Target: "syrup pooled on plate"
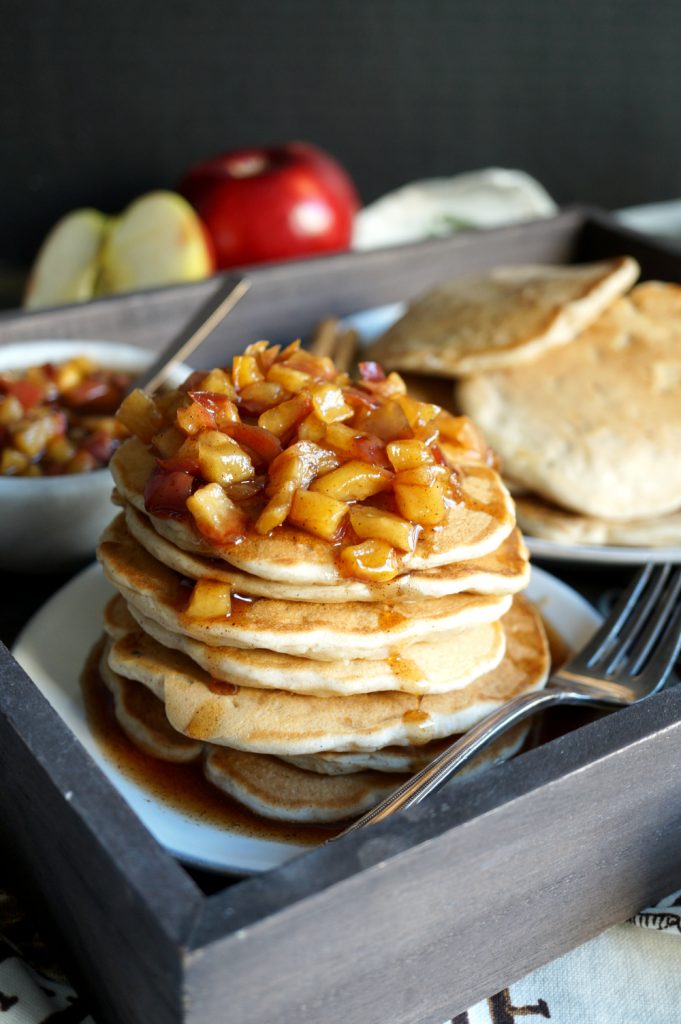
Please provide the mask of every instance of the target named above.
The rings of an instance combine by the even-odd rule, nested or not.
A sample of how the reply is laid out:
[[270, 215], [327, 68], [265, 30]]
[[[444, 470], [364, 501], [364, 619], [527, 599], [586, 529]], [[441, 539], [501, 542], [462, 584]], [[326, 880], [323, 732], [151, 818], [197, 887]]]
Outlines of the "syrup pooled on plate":
[[209, 823], [229, 831], [260, 839], [313, 846], [323, 842], [336, 833], [331, 828], [280, 823], [260, 817], [219, 791], [206, 780], [199, 762], [181, 764], [164, 761], [143, 752], [126, 735], [116, 719], [112, 697], [101, 679], [98, 667], [104, 642], [100, 639], [91, 651], [81, 676], [81, 689], [89, 728], [106, 757], [122, 772], [156, 799], [201, 822]]

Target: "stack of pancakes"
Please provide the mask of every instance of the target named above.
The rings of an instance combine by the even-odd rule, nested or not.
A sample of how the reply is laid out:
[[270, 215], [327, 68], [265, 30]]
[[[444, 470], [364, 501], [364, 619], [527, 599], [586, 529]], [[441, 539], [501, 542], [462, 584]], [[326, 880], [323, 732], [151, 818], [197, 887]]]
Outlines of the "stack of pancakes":
[[477, 422], [500, 457], [506, 479], [516, 499], [519, 526], [529, 534], [561, 542], [633, 545], [672, 545], [681, 543], [681, 298], [681, 286], [650, 281], [632, 287], [640, 270], [632, 258], [623, 257], [597, 264], [562, 267], [507, 267], [473, 279], [458, 279], [422, 297], [374, 346], [371, 356], [398, 370], [416, 369], [455, 380], [454, 405]]
[[[249, 530], [235, 542], [210, 540], [188, 516], [162, 516], [150, 510], [144, 491], [158, 464], [153, 444], [134, 437], [122, 444], [112, 462], [116, 499], [123, 509], [101, 540], [97, 556], [117, 593], [105, 611], [106, 646], [101, 663], [101, 676], [114, 694], [118, 718], [131, 739], [153, 756], [180, 761], [201, 758], [207, 778], [234, 799], [265, 817], [293, 822], [328, 823], [350, 818], [370, 808], [462, 732], [514, 695], [543, 686], [549, 670], [548, 645], [539, 615], [520, 592], [529, 582], [527, 552], [515, 524], [514, 505], [491, 461], [468, 450], [454, 469], [461, 493], [438, 526], [421, 529], [413, 550], [399, 553], [394, 572], [382, 580], [349, 575], [339, 567], [338, 545], [285, 521], [266, 533]], [[228, 614], [203, 618], [188, 613], [188, 600], [198, 580], [228, 586], [232, 601]], [[493, 755], [509, 755], [521, 744], [524, 734], [516, 731]]]

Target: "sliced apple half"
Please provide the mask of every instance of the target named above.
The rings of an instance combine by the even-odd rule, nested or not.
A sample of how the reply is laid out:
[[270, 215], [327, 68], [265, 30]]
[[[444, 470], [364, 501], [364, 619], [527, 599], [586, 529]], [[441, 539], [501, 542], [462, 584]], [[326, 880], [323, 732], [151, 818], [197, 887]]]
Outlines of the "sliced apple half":
[[97, 293], [103, 295], [201, 279], [214, 272], [215, 264], [212, 246], [203, 223], [188, 202], [178, 194], [168, 191], [156, 191], [140, 197], [127, 208], [112, 227], [102, 251]]
[[32, 267], [24, 297], [24, 306], [32, 309], [86, 301], [94, 296], [99, 269], [99, 257], [109, 229], [110, 221], [102, 212], [90, 208], [76, 209], [60, 219], [45, 238]]

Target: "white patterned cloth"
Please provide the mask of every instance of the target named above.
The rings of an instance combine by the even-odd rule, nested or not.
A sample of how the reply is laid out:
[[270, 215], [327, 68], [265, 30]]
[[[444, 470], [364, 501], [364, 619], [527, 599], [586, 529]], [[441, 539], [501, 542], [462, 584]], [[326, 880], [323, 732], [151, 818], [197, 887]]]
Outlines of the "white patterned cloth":
[[508, 988], [451, 1019], [451, 1024], [515, 1024], [546, 1019], [555, 1024], [677, 1024], [681, 1019], [681, 890], [660, 902], [657, 906], [644, 909], [629, 923], [614, 927], [555, 961], [536, 970]]

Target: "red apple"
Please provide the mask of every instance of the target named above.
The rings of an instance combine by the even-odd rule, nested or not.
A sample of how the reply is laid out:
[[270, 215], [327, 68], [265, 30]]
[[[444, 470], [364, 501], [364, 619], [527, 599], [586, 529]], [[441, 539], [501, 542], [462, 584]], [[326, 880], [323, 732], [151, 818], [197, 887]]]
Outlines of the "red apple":
[[348, 249], [350, 243], [354, 216], [359, 208], [358, 196], [350, 177], [331, 156], [307, 143], [294, 142], [281, 146], [235, 150], [192, 167], [180, 183], [179, 189], [199, 213], [214, 243], [219, 269]]

